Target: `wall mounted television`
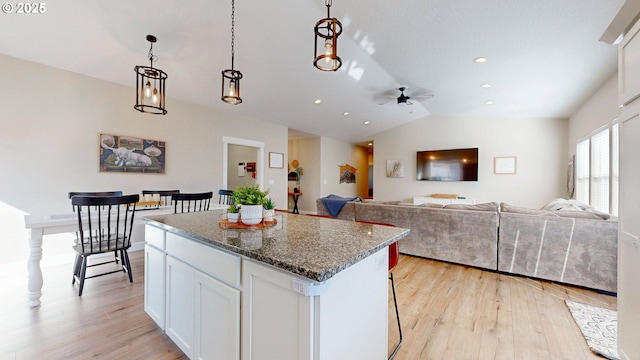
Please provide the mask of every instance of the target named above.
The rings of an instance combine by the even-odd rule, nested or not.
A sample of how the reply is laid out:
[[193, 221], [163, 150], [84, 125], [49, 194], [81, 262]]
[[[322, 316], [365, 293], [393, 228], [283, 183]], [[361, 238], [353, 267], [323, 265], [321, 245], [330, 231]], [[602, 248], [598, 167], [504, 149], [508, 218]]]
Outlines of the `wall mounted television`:
[[467, 148], [463, 149], [435, 150], [417, 151], [416, 173], [416, 179], [426, 181], [478, 181], [478, 148]]

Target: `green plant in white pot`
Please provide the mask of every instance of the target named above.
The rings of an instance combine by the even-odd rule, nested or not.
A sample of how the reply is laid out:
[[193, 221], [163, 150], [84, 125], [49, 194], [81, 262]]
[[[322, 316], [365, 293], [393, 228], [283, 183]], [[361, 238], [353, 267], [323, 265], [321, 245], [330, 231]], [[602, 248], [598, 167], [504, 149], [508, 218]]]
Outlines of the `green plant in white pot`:
[[263, 213], [263, 217], [265, 222], [269, 222], [273, 221], [273, 218], [275, 214], [275, 205], [276, 207], [275, 201], [271, 198], [266, 198], [263, 205], [264, 209]]
[[250, 186], [240, 187], [234, 189], [232, 197], [234, 203], [240, 205], [240, 221], [245, 224], [250, 225], [254, 225], [260, 223], [263, 218], [263, 206], [269, 192], [269, 190], [261, 191], [258, 185], [248, 185]]
[[228, 222], [233, 223], [237, 223], [239, 219], [240, 215], [239, 210], [240, 212], [240, 208], [237, 204], [232, 204], [228, 207], [227, 212], [227, 218]]

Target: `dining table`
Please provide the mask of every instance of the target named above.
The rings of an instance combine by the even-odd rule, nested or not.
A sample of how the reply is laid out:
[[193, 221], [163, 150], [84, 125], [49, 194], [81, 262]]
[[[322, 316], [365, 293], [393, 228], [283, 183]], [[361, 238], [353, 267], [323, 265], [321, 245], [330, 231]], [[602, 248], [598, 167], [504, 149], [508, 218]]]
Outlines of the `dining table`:
[[[27, 262], [28, 280], [28, 298], [29, 306], [33, 307], [37, 307], [41, 305], [41, 301], [43, 282], [43, 275], [41, 267], [43, 238], [47, 235], [76, 232], [79, 228], [78, 223], [77, 213], [73, 212], [46, 215], [35, 215], [29, 214], [24, 217], [25, 223], [25, 227], [28, 231], [28, 238], [29, 254]], [[174, 214], [174, 206], [159, 206], [161, 207], [145, 208], [136, 209], [134, 220], [134, 231], [144, 231], [144, 226], [148, 221], [145, 216]], [[210, 204], [210, 210], [226, 209], [229, 205], [219, 204]]]

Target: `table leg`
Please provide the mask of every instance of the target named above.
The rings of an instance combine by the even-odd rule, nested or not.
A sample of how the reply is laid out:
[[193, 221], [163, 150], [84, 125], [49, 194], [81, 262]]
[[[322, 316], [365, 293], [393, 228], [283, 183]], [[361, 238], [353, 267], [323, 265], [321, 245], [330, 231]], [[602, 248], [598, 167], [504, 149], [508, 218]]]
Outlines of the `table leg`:
[[43, 228], [33, 228], [29, 230], [29, 242], [30, 252], [27, 265], [28, 273], [28, 288], [29, 306], [34, 307], [41, 306], [40, 298], [42, 294], [43, 279], [42, 272], [40, 265], [40, 262], [42, 258], [42, 250]]
[[298, 205], [298, 200], [299, 196], [297, 195], [293, 195], [294, 204], [294, 208], [292, 213], [295, 214], [299, 214]]

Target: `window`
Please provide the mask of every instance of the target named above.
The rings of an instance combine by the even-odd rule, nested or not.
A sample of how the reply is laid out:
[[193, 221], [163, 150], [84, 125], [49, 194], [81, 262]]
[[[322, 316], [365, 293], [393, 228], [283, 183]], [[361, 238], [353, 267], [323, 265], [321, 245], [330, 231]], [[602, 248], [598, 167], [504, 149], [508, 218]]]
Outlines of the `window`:
[[591, 166], [590, 181], [590, 205], [599, 210], [609, 212], [610, 170], [610, 156], [609, 127], [594, 134], [591, 138]]
[[581, 141], [577, 144], [575, 169], [576, 173], [576, 199], [589, 204], [598, 210], [617, 215], [618, 201], [618, 124], [614, 123], [610, 126], [596, 130], [590, 137]]
[[611, 214], [618, 215], [619, 185], [619, 124], [617, 123], [611, 127]]
[[578, 143], [576, 154], [576, 162], [575, 166], [576, 176], [575, 196], [577, 201], [578, 200], [585, 203], [589, 203], [589, 158], [590, 160], [589, 151], [589, 139], [586, 139]]

